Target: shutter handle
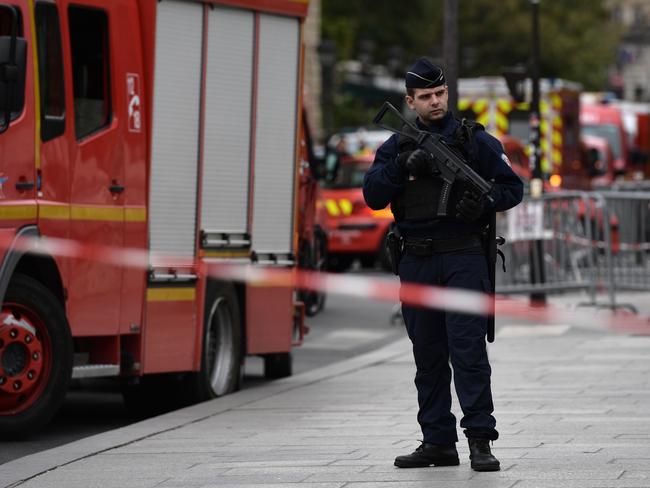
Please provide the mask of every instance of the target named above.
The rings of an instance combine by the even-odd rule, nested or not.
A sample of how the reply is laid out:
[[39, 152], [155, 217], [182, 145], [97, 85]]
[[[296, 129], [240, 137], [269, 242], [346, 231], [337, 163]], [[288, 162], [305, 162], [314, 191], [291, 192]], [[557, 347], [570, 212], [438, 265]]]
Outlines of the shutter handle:
[[120, 194], [125, 190], [125, 186], [118, 184], [115, 181], [109, 188], [110, 192], [116, 194]]

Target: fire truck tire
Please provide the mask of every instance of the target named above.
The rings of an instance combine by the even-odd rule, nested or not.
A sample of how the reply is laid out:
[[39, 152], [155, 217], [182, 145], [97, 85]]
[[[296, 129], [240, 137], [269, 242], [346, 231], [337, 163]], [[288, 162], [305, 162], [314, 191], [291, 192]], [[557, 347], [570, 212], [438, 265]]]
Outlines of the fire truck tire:
[[0, 437], [5, 438], [22, 438], [39, 431], [54, 415], [63, 401], [71, 378], [73, 351], [72, 338], [63, 307], [51, 291], [35, 279], [21, 274], [17, 274], [12, 277], [4, 299], [0, 329]]
[[209, 281], [207, 285], [204, 320], [204, 331], [200, 371], [188, 377], [189, 394], [195, 402], [205, 401], [238, 390], [240, 386], [241, 378], [242, 348], [242, 334], [239, 305], [236, 292], [232, 284], [216, 281]]
[[[304, 253], [300, 253], [308, 258], [301, 263], [301, 267], [307, 269], [318, 272], [325, 271], [327, 256], [327, 243], [325, 234], [318, 225], [314, 230], [314, 236], [313, 245], [305, 241]], [[301, 294], [301, 299], [305, 304], [305, 312], [308, 317], [312, 317], [318, 314], [324, 308], [326, 300], [326, 296], [325, 292], [304, 290]]]
[[285, 353], [276, 353], [264, 355], [264, 370], [265, 378], [270, 379], [277, 379], [292, 376], [292, 356], [290, 352]]

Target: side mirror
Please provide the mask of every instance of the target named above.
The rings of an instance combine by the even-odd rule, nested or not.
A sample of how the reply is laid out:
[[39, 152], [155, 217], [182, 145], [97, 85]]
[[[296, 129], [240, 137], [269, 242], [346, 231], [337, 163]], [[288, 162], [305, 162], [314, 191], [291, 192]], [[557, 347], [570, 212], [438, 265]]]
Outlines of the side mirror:
[[332, 149], [328, 149], [325, 155], [323, 167], [324, 173], [323, 171], [324, 180], [327, 182], [331, 182], [335, 181], [338, 175], [340, 164], [340, 156], [338, 151]]

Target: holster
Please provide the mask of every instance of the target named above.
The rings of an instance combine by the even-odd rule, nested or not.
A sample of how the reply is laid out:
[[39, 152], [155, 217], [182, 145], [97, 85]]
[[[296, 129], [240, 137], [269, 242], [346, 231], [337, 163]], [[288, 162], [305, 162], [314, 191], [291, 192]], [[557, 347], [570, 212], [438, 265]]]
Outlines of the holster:
[[[490, 293], [492, 298], [493, 310], [495, 302], [496, 268], [497, 256], [500, 256], [502, 260], [503, 271], [506, 272], [505, 263], [505, 257], [502, 251], [498, 249], [497, 245], [501, 245], [505, 243], [505, 239], [500, 236], [496, 236], [496, 213], [493, 212], [490, 219], [490, 222], [483, 236], [483, 244], [487, 261], [490, 284]], [[494, 342], [495, 334], [495, 318], [494, 313], [488, 315], [487, 332], [487, 341], [491, 343]]]
[[391, 270], [395, 275], [398, 275], [398, 270], [399, 264], [402, 258], [403, 252], [403, 238], [399, 234], [395, 228], [387, 234], [386, 243]]

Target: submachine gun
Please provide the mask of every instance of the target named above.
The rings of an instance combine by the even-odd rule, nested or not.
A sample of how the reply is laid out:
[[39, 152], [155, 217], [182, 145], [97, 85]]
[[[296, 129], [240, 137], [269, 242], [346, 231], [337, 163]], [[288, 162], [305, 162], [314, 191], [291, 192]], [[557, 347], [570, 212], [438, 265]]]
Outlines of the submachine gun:
[[[461, 179], [478, 195], [491, 203], [494, 201], [490, 194], [492, 184], [476, 173], [454, 149], [448, 145], [441, 135], [432, 133], [418, 129], [414, 124], [410, 122], [389, 102], [384, 102], [380, 110], [373, 120], [375, 125], [412, 140], [422, 149], [431, 154], [439, 172], [439, 176], [443, 181], [438, 207], [437, 215], [441, 217], [447, 216], [447, 207], [452, 186], [457, 179]], [[491, 287], [490, 291], [494, 301], [496, 261], [497, 253], [497, 242], [504, 243], [504, 238], [495, 236], [495, 213], [492, 214], [486, 234], [483, 239], [488, 265]], [[488, 342], [494, 342], [494, 313], [488, 315], [487, 338]], [[399, 128], [382, 121], [387, 116], [396, 117]]]
[[[447, 216], [447, 207], [452, 185], [459, 178], [465, 181], [476, 194], [493, 204], [493, 199], [489, 193], [493, 186], [472, 169], [456, 151], [448, 145], [441, 135], [432, 133], [418, 129], [414, 124], [406, 120], [398, 110], [389, 102], [385, 102], [372, 122], [380, 127], [413, 140], [418, 146], [432, 155], [439, 172], [439, 178], [443, 179], [443, 184], [440, 196], [437, 215], [441, 217]], [[400, 129], [382, 122], [387, 113], [393, 116], [402, 124]]]

